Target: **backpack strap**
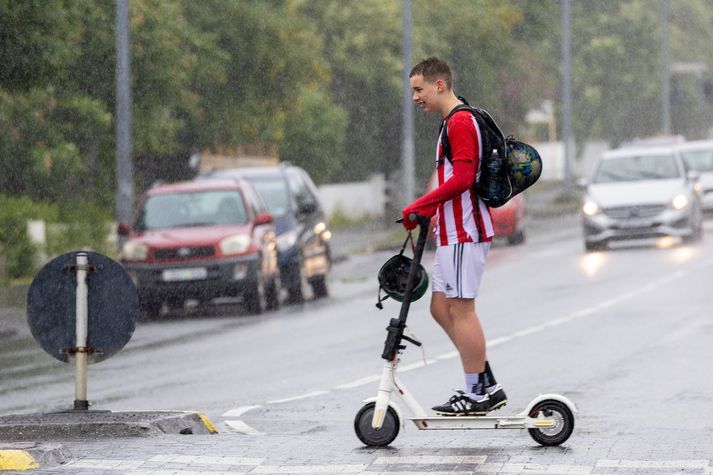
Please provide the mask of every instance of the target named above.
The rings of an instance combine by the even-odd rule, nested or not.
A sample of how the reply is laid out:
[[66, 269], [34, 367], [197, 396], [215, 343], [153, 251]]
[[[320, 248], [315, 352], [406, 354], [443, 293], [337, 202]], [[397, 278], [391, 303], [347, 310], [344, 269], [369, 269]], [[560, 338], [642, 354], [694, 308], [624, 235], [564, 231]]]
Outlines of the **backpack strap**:
[[446, 157], [452, 163], [452, 155], [448, 139], [447, 130], [447, 125], [450, 119], [455, 113], [463, 110], [467, 110], [473, 114], [474, 113], [473, 108], [469, 105], [465, 99], [458, 95], [458, 99], [464, 102], [464, 103], [457, 106], [452, 110], [449, 113], [443, 121], [439, 130], [439, 135], [441, 139], [441, 147], [442, 155]]

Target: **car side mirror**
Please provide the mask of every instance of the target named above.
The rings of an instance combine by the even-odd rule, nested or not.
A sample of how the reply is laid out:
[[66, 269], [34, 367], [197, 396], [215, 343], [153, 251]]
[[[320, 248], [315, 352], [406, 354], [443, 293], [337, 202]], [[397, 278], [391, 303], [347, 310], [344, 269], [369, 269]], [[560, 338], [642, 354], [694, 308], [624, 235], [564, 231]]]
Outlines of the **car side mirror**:
[[317, 210], [317, 206], [315, 203], [311, 202], [307, 202], [300, 205], [298, 209], [299, 214], [306, 215], [312, 214], [313, 213]]
[[131, 228], [129, 224], [124, 222], [120, 222], [117, 226], [117, 233], [118, 235], [123, 237], [127, 237], [130, 233]]
[[700, 177], [700, 173], [696, 170], [689, 170], [687, 173], [687, 177], [689, 181], [694, 182], [695, 182], [699, 181]]
[[255, 218], [255, 223], [256, 225], [260, 225], [269, 224], [273, 222], [273, 218], [271, 214], [266, 212], [261, 212], [263, 213], [258, 213]]
[[587, 188], [588, 184], [588, 180], [585, 178], [578, 178], [576, 181], [576, 185], [579, 189], [583, 190]]

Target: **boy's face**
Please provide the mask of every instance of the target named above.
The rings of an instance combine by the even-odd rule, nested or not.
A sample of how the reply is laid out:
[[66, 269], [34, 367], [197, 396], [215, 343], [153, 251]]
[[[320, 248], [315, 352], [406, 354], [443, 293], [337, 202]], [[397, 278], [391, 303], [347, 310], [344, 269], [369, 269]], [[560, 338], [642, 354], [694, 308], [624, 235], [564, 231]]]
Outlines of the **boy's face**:
[[425, 112], [440, 112], [440, 103], [441, 93], [444, 89], [444, 82], [439, 79], [432, 83], [425, 80], [422, 75], [415, 75], [409, 78], [413, 93], [412, 100], [420, 106]]

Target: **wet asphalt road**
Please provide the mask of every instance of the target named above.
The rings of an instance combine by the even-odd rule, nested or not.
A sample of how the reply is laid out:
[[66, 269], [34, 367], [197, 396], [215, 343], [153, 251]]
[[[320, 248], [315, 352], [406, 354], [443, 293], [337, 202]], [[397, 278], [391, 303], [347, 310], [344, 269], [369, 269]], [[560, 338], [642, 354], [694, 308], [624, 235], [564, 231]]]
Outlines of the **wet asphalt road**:
[[[387, 300], [384, 311], [376, 310], [375, 272], [393, 251], [356, 254], [334, 267], [331, 298], [256, 316], [235, 315], [234, 308], [208, 312], [194, 311], [181, 318], [140, 324], [125, 351], [89, 369], [89, 394], [94, 407], [115, 410], [193, 409], [203, 411], [221, 430], [218, 436], [143, 441], [126, 439], [119, 444], [98, 440], [87, 444], [65, 441], [78, 463], [53, 469], [60, 473], [149, 473], [163, 469], [176, 474], [219, 470], [201, 457], [249, 457], [253, 465], [236, 463], [219, 468], [230, 472], [295, 473], [370, 472], [617, 473], [713, 473], [713, 416], [709, 409], [713, 400], [711, 283], [713, 274], [713, 225], [708, 221], [704, 242], [688, 245], [651, 242], [621, 244], [604, 253], [584, 253], [576, 220], [540, 229], [526, 245], [515, 247], [496, 246], [492, 249], [478, 307], [489, 343], [489, 359], [510, 400], [503, 413], [518, 412], [538, 393], [558, 392], [572, 399], [579, 408], [575, 433], [563, 448], [540, 449], [524, 431], [421, 432], [407, 424], [390, 449], [364, 449], [354, 435], [351, 422], [363, 399], [375, 395], [387, 320], [399, 312], [396, 304]], [[50, 358], [24, 337], [5, 340], [0, 354], [0, 413], [42, 412], [66, 408], [73, 402], [73, 369]], [[462, 382], [462, 373], [450, 342], [429, 317], [425, 298], [413, 305], [408, 329], [424, 343], [424, 351], [409, 346], [402, 358], [402, 379], [424, 407], [443, 402]], [[99, 460], [140, 460], [145, 464], [124, 468], [106, 468]], [[182, 454], [198, 458], [176, 463], [168, 455]], [[424, 260], [430, 269], [431, 253]]]

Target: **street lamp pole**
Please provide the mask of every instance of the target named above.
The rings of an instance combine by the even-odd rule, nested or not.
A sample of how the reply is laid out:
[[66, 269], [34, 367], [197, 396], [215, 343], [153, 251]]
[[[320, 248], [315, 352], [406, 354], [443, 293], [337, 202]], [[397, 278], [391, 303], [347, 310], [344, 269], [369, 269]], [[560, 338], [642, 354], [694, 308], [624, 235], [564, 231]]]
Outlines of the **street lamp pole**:
[[402, 204], [407, 206], [415, 197], [415, 170], [414, 119], [413, 104], [411, 99], [412, 95], [409, 75], [410, 71], [412, 43], [411, 41], [412, 31], [411, 0], [403, 0], [403, 103], [402, 107], [403, 111], [402, 126], [403, 130], [402, 159], [402, 187], [403, 195], [401, 196]]
[[562, 74], [562, 84], [563, 106], [562, 137], [564, 144], [564, 187], [566, 191], [571, 191], [573, 187], [572, 178], [572, 168], [571, 164], [574, 154], [574, 143], [572, 135], [572, 99], [571, 76], [571, 0], [562, 0], [561, 6], [562, 24], [562, 51], [563, 55]]
[[[131, 102], [131, 80], [129, 34], [129, 0], [116, 0], [116, 140], [116, 173], [117, 185], [116, 206], [117, 218], [119, 222], [130, 223], [132, 219], [133, 199], [132, 131]], [[119, 236], [119, 249], [123, 245], [124, 237]]]
[[668, 0], [661, 0], [660, 9], [661, 47], [660, 55], [661, 59], [661, 87], [662, 91], [661, 98], [661, 133], [666, 136], [671, 135], [671, 105], [670, 82], [671, 75], [669, 51], [668, 36], [669, 10], [669, 4]]

